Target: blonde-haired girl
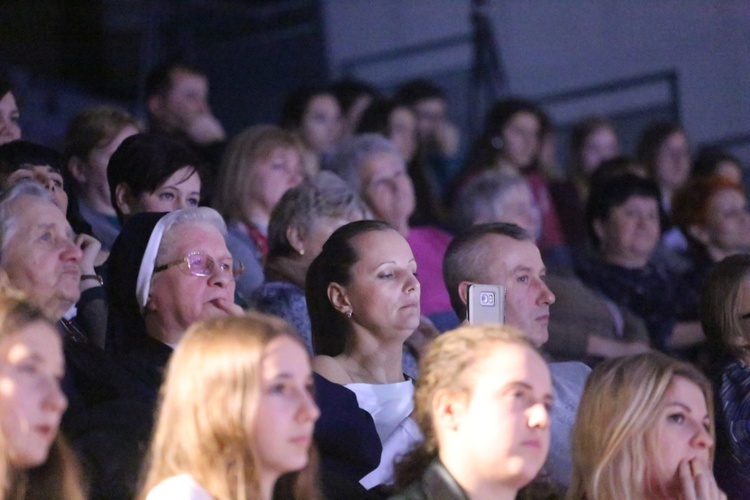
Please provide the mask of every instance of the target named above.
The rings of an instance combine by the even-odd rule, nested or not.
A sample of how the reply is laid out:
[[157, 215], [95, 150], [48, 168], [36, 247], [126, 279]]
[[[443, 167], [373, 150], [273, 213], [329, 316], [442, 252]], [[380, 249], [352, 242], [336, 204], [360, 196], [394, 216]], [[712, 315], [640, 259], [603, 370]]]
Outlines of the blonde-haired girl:
[[[170, 360], [161, 393], [161, 403], [147, 464], [147, 471], [142, 496], [149, 500], [168, 499], [269, 499], [283, 487], [284, 498], [317, 498], [312, 478], [313, 469], [310, 465], [310, 449], [313, 427], [319, 413], [312, 395], [312, 376], [309, 357], [304, 346], [291, 332], [289, 325], [277, 318], [265, 315], [249, 313], [243, 316], [211, 319], [191, 326]], [[303, 471], [287, 481], [276, 482], [283, 474]]]

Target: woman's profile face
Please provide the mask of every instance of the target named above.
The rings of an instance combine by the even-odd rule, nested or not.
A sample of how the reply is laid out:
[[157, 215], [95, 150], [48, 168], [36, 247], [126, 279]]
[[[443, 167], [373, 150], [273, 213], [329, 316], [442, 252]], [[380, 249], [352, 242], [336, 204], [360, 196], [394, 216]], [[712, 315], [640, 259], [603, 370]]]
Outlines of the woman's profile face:
[[536, 159], [539, 153], [540, 145], [540, 123], [538, 117], [533, 113], [526, 111], [520, 111], [512, 116], [503, 128], [501, 134], [503, 141], [502, 155], [518, 169], [524, 169], [530, 166]]
[[501, 344], [492, 347], [492, 352], [475, 367], [473, 391], [469, 400], [456, 406], [457, 439], [464, 444], [465, 461], [485, 479], [501, 483], [516, 489], [521, 488], [535, 477], [546, 459], [550, 441], [549, 415], [552, 405], [552, 390], [550, 374], [545, 362], [537, 353], [525, 346], [509, 344]]
[[7, 92], [0, 100], [0, 145], [16, 140], [21, 139], [20, 115], [15, 98], [12, 92]]
[[261, 391], [253, 429], [254, 445], [258, 463], [259, 476], [264, 477], [276, 478], [283, 474], [304, 468], [308, 462], [314, 424], [319, 415], [319, 410], [314, 401], [312, 373], [308, 354], [300, 344], [284, 334], [270, 342], [266, 348], [261, 367]]
[[360, 194], [372, 210], [375, 216], [397, 227], [407, 223], [415, 208], [415, 195], [412, 181], [407, 172], [404, 160], [401, 156], [385, 152], [370, 155], [364, 167], [362, 173], [362, 184], [360, 190]]
[[654, 475], [650, 478], [653, 490], [666, 492], [673, 498], [681, 497], [681, 488], [678, 468], [682, 462], [696, 462], [702, 466], [704, 470], [710, 470], [710, 454], [714, 441], [710, 434], [711, 420], [704, 395], [698, 385], [683, 377], [675, 376], [664, 397], [654, 432], [657, 439], [655, 463], [650, 465]]
[[247, 203], [256, 207], [261, 210], [269, 216], [272, 210], [286, 191], [298, 185], [304, 177], [304, 168], [299, 153], [295, 148], [279, 147], [273, 149], [267, 157], [255, 162], [249, 172], [248, 184], [250, 189], [247, 195]]
[[395, 230], [371, 231], [359, 235], [352, 242], [359, 259], [350, 270], [350, 281], [346, 288], [346, 296], [352, 315], [352, 321], [375, 335], [388, 337], [395, 336], [405, 339], [419, 326], [420, 316], [420, 296], [421, 288], [416, 276], [417, 270], [416, 262], [410, 247], [406, 240]]
[[23, 469], [38, 466], [46, 461], [49, 449], [56, 436], [62, 414], [67, 406], [67, 400], [59, 385], [64, 373], [64, 363], [60, 336], [52, 326], [40, 320], [29, 324], [0, 342], [0, 424], [9, 450], [10, 462], [13, 467]]

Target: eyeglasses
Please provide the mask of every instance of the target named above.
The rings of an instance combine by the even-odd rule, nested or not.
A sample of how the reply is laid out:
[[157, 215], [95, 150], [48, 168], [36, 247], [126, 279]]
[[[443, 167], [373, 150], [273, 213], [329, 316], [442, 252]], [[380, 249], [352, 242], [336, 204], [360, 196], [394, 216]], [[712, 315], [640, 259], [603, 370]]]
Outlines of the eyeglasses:
[[[214, 277], [217, 273], [217, 263], [212, 257], [203, 252], [189, 252], [185, 257], [166, 264], [160, 265], [155, 267], [153, 272], [154, 274], [165, 270], [171, 267], [184, 264], [186, 264], [179, 267], [190, 275], [204, 277]], [[218, 263], [218, 271], [225, 274], [231, 274], [234, 279], [243, 274], [245, 268], [243, 264], [239, 263], [234, 267], [228, 263]]]

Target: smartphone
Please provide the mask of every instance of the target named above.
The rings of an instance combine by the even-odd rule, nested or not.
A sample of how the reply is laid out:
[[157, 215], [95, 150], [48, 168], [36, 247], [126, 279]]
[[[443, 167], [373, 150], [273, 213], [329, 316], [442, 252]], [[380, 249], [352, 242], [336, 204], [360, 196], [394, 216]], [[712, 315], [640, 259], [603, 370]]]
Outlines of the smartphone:
[[471, 284], [468, 288], [467, 317], [469, 324], [503, 324], [505, 311], [505, 287], [503, 286], [484, 284]]

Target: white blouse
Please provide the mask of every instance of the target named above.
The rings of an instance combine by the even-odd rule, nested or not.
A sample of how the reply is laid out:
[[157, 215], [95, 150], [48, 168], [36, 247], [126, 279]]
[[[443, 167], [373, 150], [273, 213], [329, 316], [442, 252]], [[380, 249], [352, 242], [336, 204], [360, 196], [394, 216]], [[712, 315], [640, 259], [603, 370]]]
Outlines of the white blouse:
[[212, 496], [204, 489], [188, 474], [182, 474], [180, 475], [171, 477], [161, 482], [149, 491], [146, 500], [212, 500]]

